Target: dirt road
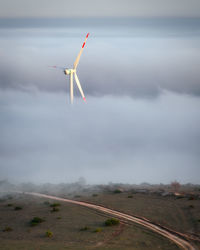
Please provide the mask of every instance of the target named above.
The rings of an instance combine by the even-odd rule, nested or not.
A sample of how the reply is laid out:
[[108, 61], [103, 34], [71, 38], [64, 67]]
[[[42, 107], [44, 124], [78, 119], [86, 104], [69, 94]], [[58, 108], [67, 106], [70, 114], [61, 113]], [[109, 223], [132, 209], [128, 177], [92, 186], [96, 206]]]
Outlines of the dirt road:
[[101, 206], [85, 202], [72, 200], [44, 194], [38, 193], [28, 192], [24, 192], [24, 194], [26, 194], [41, 197], [60, 201], [67, 202], [83, 206], [94, 209], [103, 213], [109, 214], [111, 215], [127, 221], [136, 223], [141, 225], [169, 239], [183, 249], [188, 250], [196, 250], [196, 249], [192, 244], [175, 232], [171, 231], [168, 230], [145, 219], [129, 215], [125, 213], [119, 212], [118, 211]]

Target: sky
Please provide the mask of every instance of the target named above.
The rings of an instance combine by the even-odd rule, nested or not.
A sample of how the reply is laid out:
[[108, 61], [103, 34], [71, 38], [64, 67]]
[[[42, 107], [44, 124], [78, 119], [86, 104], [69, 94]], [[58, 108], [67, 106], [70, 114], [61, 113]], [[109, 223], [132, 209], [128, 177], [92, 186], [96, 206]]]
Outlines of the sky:
[[[83, 176], [89, 184], [114, 182], [135, 183], [147, 182], [152, 183], [169, 183], [176, 180], [182, 183], [199, 183], [200, 179], [200, 81], [200, 3], [196, 0], [188, 1], [184, 0], [164, 1], [159, 0], [121, 1], [62, 1], [58, 1], [0, 0], [0, 172], [0, 179], [7, 179], [11, 181], [43, 183], [73, 182]], [[76, 87], [73, 107], [69, 101], [69, 78], [60, 70], [52, 69], [47, 66], [54, 65], [71, 68], [88, 31], [90, 34], [77, 69], [77, 73], [86, 97], [87, 103], [83, 102]]]
[[84, 18], [93, 17], [125, 17], [129, 16], [134, 17], [161, 17], [165, 16], [172, 17], [200, 17], [200, 5], [199, 0], [167, 0], [169, 1], [161, 0], [123, 0], [125, 1], [117, 0], [83, 0], [75, 0], [71, 1], [67, 0], [37, 0], [33, 1], [27, 0], [0, 0], [1, 9], [0, 10], [0, 16], [13, 18], [14, 17], [48, 17], [52, 18], [67, 17], [86, 17]]

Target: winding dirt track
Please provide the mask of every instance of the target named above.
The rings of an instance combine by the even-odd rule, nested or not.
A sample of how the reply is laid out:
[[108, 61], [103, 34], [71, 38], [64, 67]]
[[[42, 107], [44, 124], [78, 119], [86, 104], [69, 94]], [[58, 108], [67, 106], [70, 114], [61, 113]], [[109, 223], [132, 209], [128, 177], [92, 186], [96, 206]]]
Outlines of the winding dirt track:
[[174, 232], [170, 232], [169, 230], [165, 229], [158, 225], [156, 225], [149, 221], [145, 219], [129, 215], [125, 213], [119, 212], [112, 209], [106, 208], [102, 206], [97, 205], [85, 202], [72, 200], [44, 194], [31, 192], [22, 192], [25, 194], [41, 197], [60, 201], [67, 202], [83, 206], [94, 209], [103, 213], [109, 214], [118, 218], [121, 219], [139, 224], [163, 236], [169, 239], [183, 249], [188, 250], [196, 250], [196, 248], [189, 242], [179, 235]]

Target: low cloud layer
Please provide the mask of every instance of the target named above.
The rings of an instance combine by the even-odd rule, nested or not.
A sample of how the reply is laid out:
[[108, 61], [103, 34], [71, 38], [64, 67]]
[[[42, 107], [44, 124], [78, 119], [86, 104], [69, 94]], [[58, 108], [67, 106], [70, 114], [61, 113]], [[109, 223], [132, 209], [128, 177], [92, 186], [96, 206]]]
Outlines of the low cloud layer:
[[1, 93], [1, 102], [0, 106], [1, 116], [0, 129], [1, 133], [0, 152], [1, 161], [0, 176], [12, 180], [42, 182], [69, 182], [77, 180], [81, 176], [85, 177], [89, 183], [121, 182], [138, 183], [145, 181], [156, 183], [162, 182], [166, 183], [176, 179], [184, 183], [189, 182], [198, 183], [200, 174], [199, 164], [200, 156], [199, 147], [200, 137], [198, 125], [200, 121], [199, 107], [200, 103], [199, 98], [164, 93], [158, 100], [135, 100], [126, 97], [120, 98], [107, 97], [101, 98], [89, 98], [85, 105], [80, 98], [76, 98], [74, 106], [67, 105], [65, 94], [47, 94], [43, 93], [32, 95], [25, 93], [5, 91]]

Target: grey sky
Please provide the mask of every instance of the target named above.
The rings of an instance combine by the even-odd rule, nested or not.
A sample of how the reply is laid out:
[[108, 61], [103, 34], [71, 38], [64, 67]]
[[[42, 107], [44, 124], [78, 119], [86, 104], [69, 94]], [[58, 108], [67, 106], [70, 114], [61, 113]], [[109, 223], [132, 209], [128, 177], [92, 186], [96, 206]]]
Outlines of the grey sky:
[[103, 1], [95, 0], [72, 0], [74, 1], [66, 0], [34, 0], [36, 1], [28, 0], [0, 0], [0, 17], [52, 17], [56, 18], [61, 17], [106, 17], [104, 16], [113, 17], [125, 17], [129, 16], [140, 17], [161, 17], [165, 16], [170, 17], [174, 16], [177, 17], [200, 17], [200, 4], [199, 0], [129, 0], [123, 0], [125, 1], [117, 0], [101, 0]]

